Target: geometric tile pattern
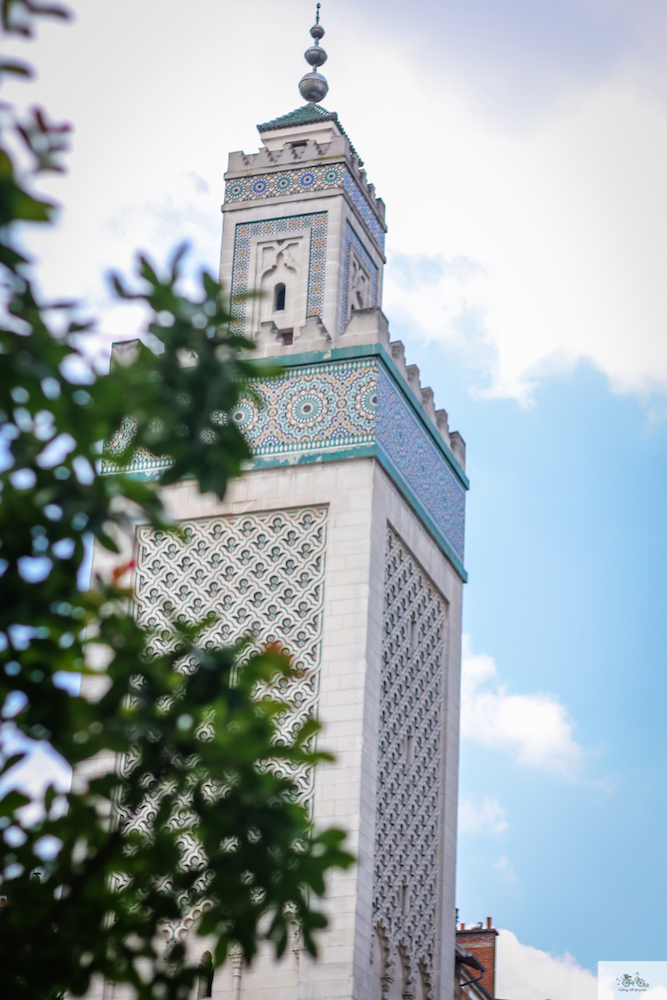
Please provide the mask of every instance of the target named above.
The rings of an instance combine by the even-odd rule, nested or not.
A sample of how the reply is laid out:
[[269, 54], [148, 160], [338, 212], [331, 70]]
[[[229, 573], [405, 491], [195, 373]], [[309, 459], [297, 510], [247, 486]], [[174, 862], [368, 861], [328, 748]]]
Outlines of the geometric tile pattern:
[[259, 408], [255, 401], [247, 397], [241, 399], [231, 414], [231, 419], [244, 434], [254, 454], [260, 456], [299, 451], [318, 451], [372, 443], [374, 436], [377, 395], [377, 365], [372, 359], [293, 368], [277, 379], [253, 385], [263, 404]]
[[251, 239], [257, 236], [271, 236], [310, 228], [310, 252], [306, 317], [322, 315], [323, 305], [327, 234], [327, 212], [321, 212], [249, 223], [236, 224], [235, 234], [231, 292], [232, 296], [231, 312], [233, 317], [230, 326], [233, 333], [243, 334], [246, 307], [244, 297], [248, 291]]
[[[218, 620], [203, 633], [199, 641], [202, 647], [227, 645], [250, 633], [259, 644], [277, 641], [292, 654], [298, 676], [277, 682], [271, 691], [278, 698], [291, 702], [295, 707], [278, 721], [278, 741], [290, 738], [293, 731], [309, 717], [317, 717], [322, 639], [327, 506], [265, 513], [216, 517], [180, 522], [185, 539], [141, 525], [137, 530], [136, 617], [139, 624], [153, 633], [147, 650], [155, 655], [170, 646], [163, 636], [176, 614], [193, 623], [214, 611]], [[299, 788], [299, 801], [311, 805], [313, 788], [313, 770], [301, 768], [289, 773]]]
[[375, 307], [377, 303], [377, 285], [378, 269], [366, 250], [358, 236], [348, 221], [346, 224], [343, 275], [342, 303], [341, 314], [341, 333], [347, 325], [348, 305], [348, 292], [350, 261], [349, 247], [353, 246], [372, 280], [372, 300], [369, 307]]
[[[444, 653], [447, 620], [445, 602], [398, 536], [388, 528], [385, 566], [382, 667], [381, 681], [373, 904], [375, 925], [380, 925], [390, 944], [390, 955], [400, 954], [403, 967], [403, 995], [415, 995], [416, 976], [421, 978], [422, 995], [430, 995], [438, 910], [438, 888], [444, 675]], [[395, 980], [401, 971], [394, 966], [384, 970], [385, 977]]]
[[465, 516], [465, 490], [441, 453], [381, 364], [378, 373], [378, 402], [376, 440], [391, 460], [396, 469], [453, 547], [462, 562], [464, 558]]
[[[465, 527], [465, 491], [440, 450], [382, 364], [376, 357], [292, 367], [277, 379], [252, 383], [259, 401], [243, 395], [229, 415], [219, 414], [220, 421], [231, 419], [244, 434], [255, 456], [266, 459], [298, 453], [306, 460], [319, 460], [322, 455], [343, 451], [347, 454], [356, 447], [379, 446], [391, 462], [398, 477], [411, 491], [463, 562]], [[125, 471], [156, 475], [170, 464], [167, 458], [156, 458], [147, 452], [137, 452]], [[107, 455], [118, 454], [132, 437], [132, 428], [127, 424], [105, 450]], [[119, 471], [118, 463], [104, 459], [101, 472], [109, 474]]]
[[343, 179], [343, 185], [366, 225], [371, 235], [382, 252], [384, 252], [385, 244], [385, 232], [377, 220], [365, 197], [349, 171], [346, 170]]
[[380, 250], [384, 251], [385, 241], [385, 234], [365, 196], [350, 171], [343, 163], [331, 163], [321, 166], [291, 168], [277, 173], [264, 173], [228, 180], [226, 184], [225, 203], [230, 204], [279, 197], [290, 197], [306, 191], [328, 190], [342, 187], [348, 194]]
[[225, 203], [234, 203], [266, 199], [271, 197], [290, 196], [307, 191], [326, 190], [342, 186], [343, 163], [303, 168], [289, 169], [279, 173], [264, 173], [226, 181]]

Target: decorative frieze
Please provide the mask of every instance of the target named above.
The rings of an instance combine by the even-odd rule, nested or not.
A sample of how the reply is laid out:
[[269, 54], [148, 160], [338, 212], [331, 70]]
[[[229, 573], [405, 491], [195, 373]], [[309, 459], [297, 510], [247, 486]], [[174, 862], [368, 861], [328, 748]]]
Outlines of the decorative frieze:
[[[277, 379], [252, 384], [253, 393], [243, 397], [229, 415], [220, 413], [219, 421], [233, 420], [246, 437], [257, 462], [265, 465], [312, 461], [376, 453], [411, 503], [419, 505], [435, 530], [440, 533], [462, 565], [464, 557], [465, 509], [465, 486], [436, 440], [380, 359], [376, 356], [356, 360], [327, 362], [293, 367]], [[125, 471], [153, 476], [169, 465], [169, 460], [138, 451]], [[120, 454], [132, 437], [131, 424], [126, 424], [106, 449], [108, 455]], [[102, 466], [103, 473], [114, 473], [120, 467], [107, 459]]]
[[383, 367], [378, 368], [378, 408], [376, 438], [399, 475], [428, 513], [437, 527], [446, 537], [462, 561], [464, 556], [465, 516], [465, 488], [454, 474], [430, 434], [426, 433], [414, 410]]
[[231, 418], [246, 437], [254, 455], [260, 457], [296, 452], [317, 452], [326, 449], [343, 449], [372, 443], [374, 438], [377, 397], [377, 367], [374, 360], [367, 360], [301, 367], [292, 369], [281, 378], [256, 384], [253, 389], [260, 394], [261, 406], [249, 398], [243, 398], [232, 412]]
[[290, 169], [233, 177], [226, 180], [225, 206], [280, 197], [291, 198], [298, 194], [315, 191], [325, 191], [341, 188], [346, 192], [367, 228], [370, 235], [383, 254], [385, 246], [385, 230], [348, 167], [343, 163], [329, 163], [321, 165], [311, 165]]

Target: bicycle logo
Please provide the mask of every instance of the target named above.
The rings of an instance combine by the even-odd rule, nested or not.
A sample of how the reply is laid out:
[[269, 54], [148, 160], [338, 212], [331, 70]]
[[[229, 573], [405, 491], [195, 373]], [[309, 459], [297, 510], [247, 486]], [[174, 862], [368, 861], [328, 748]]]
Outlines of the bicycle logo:
[[634, 992], [642, 992], [649, 988], [649, 984], [640, 977], [638, 972], [634, 976], [625, 974], [617, 979], [617, 986], [621, 989], [626, 990], [630, 990]]

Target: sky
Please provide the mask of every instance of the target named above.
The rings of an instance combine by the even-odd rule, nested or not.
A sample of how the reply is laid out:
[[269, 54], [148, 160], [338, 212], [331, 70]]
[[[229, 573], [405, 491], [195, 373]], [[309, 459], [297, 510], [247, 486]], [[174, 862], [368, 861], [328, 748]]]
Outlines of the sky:
[[[392, 331], [468, 444], [469, 493], [465, 599], [458, 903], [462, 920], [472, 924], [491, 916], [499, 929], [500, 995], [520, 1000], [593, 1000], [598, 960], [667, 960], [664, 830], [667, 819], [667, 778], [663, 715], [667, 698], [666, 643], [667, 269], [667, 7], [655, 0], [323, 0], [328, 108], [338, 112], [387, 208], [388, 250], [383, 307]], [[133, 307], [112, 303], [103, 275], [112, 267], [128, 273], [137, 247], [162, 262], [183, 238], [192, 241], [191, 265], [218, 269], [224, 169], [228, 151], [258, 149], [256, 125], [302, 104], [297, 89], [314, 5], [304, 0], [118, 0], [113, 4], [79, 0], [73, 25], [44, 27], [36, 44], [13, 46], [40, 67], [36, 84], [6, 87], [6, 100], [46, 103], [53, 117], [75, 122], [68, 175], [42, 184], [64, 206], [57, 234], [26, 233], [45, 295], [76, 296], [99, 322], [95, 345], [102, 359], [111, 340], [135, 334], [140, 317]]]

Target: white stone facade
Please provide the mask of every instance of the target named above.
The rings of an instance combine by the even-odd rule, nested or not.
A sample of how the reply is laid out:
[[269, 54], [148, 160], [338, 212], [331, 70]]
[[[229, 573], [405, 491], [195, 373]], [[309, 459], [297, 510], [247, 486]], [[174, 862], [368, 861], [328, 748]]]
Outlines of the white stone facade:
[[[257, 155], [230, 154], [221, 263], [222, 283], [236, 291], [258, 288], [266, 293], [237, 312], [237, 323], [257, 343], [259, 356], [279, 358], [289, 369], [266, 399], [263, 417], [242, 403], [232, 416], [245, 428], [257, 456], [244, 476], [230, 485], [222, 503], [185, 481], [163, 490], [170, 514], [190, 526], [191, 542], [170, 547], [140, 524], [120, 558], [134, 554], [139, 616], [148, 624], [159, 621], [161, 601], [172, 600], [193, 616], [215, 606], [228, 642], [251, 627], [264, 638], [278, 637], [304, 660], [304, 686], [298, 698], [323, 724], [318, 746], [336, 756], [301, 787], [317, 825], [344, 828], [358, 863], [346, 872], [333, 873], [325, 905], [329, 921], [315, 962], [299, 946], [298, 932], [280, 963], [264, 952], [249, 969], [233, 957], [212, 979], [215, 1000], [450, 1000], [454, 990], [456, 825], [463, 548], [464, 444], [459, 434], [450, 434], [445, 411], [435, 412], [432, 391], [421, 387], [417, 368], [405, 365], [402, 344], [391, 344], [381, 306], [384, 213], [353, 149], [332, 115], [310, 126], [302, 117], [262, 132], [266, 147]], [[262, 536], [252, 555], [240, 561], [243, 539]], [[264, 556], [274, 531], [275, 574]], [[191, 936], [188, 943], [197, 958], [207, 945]], [[95, 569], [103, 569], [110, 556], [98, 552]], [[148, 478], [160, 470], [138, 461]], [[197, 550], [207, 567], [195, 569]]]

